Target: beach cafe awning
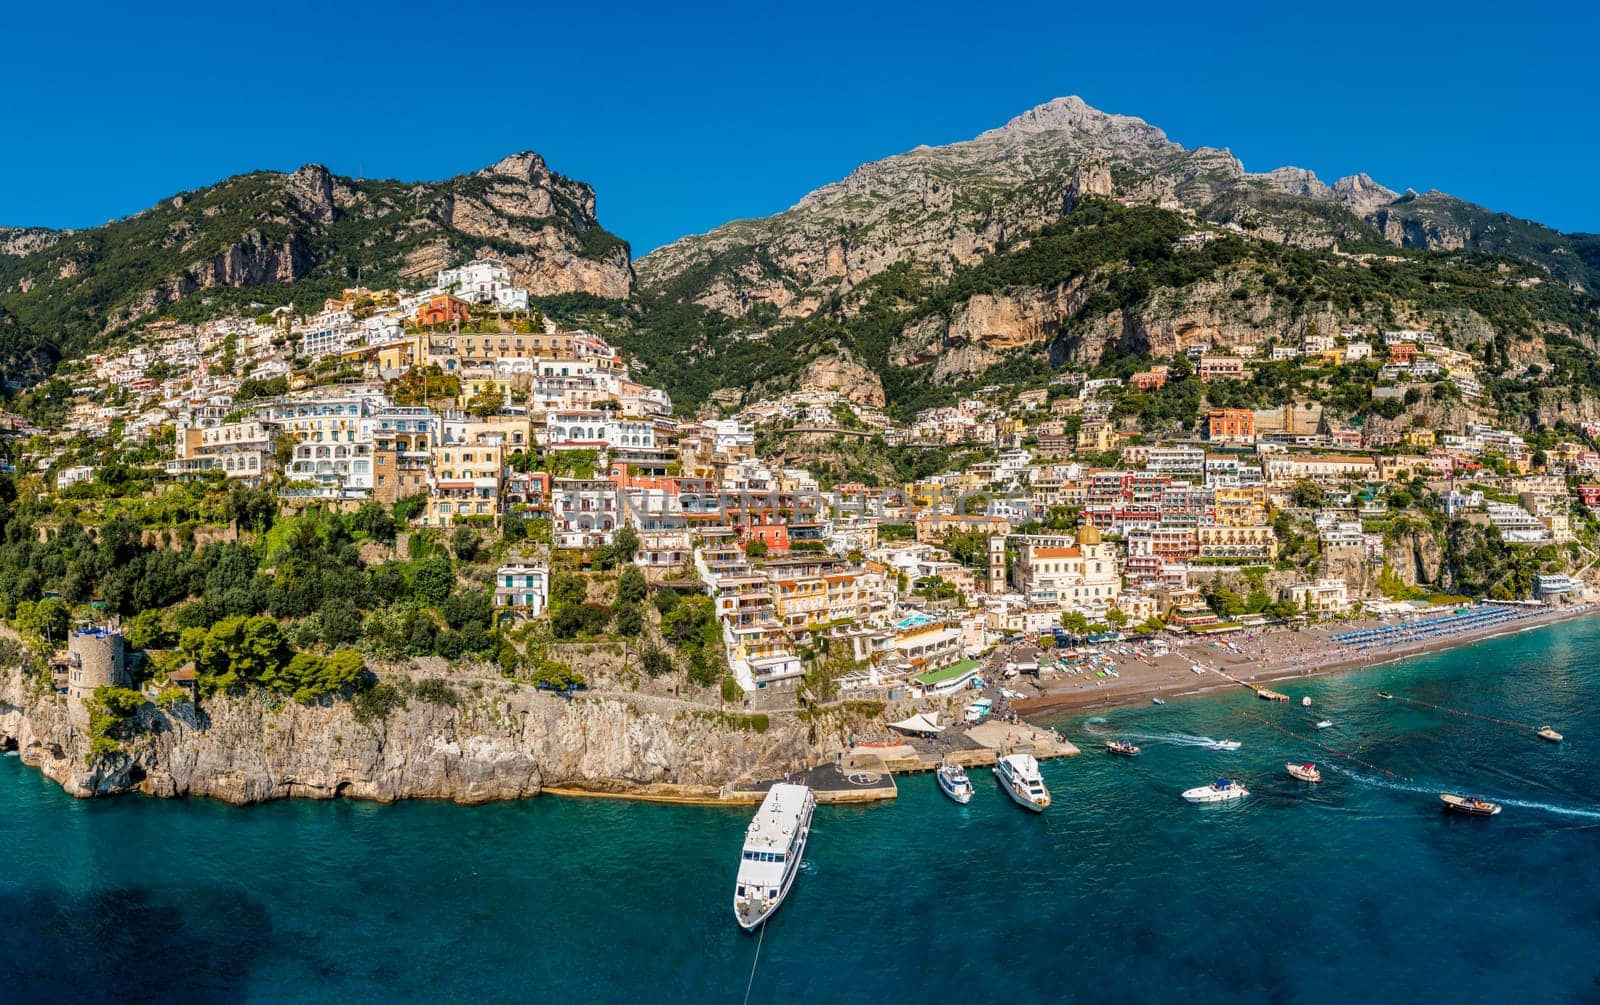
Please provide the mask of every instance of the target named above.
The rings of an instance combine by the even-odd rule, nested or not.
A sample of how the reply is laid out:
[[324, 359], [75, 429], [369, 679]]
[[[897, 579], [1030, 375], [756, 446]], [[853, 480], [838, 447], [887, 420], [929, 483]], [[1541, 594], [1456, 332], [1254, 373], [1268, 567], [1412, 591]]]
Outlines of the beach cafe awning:
[[895, 723], [890, 724], [890, 728], [909, 734], [918, 735], [934, 735], [940, 733], [942, 729], [938, 722], [938, 713], [917, 713], [909, 718]]

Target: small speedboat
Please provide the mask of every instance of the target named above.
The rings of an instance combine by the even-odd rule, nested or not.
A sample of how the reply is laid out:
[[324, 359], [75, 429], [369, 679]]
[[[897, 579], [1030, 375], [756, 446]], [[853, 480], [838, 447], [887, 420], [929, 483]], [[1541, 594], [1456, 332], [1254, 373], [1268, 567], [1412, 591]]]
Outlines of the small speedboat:
[[1218, 778], [1212, 783], [1182, 792], [1183, 799], [1193, 803], [1219, 803], [1239, 800], [1249, 795], [1248, 790], [1238, 783], [1226, 778]]
[[1540, 727], [1537, 731], [1538, 736], [1548, 741], [1557, 743], [1562, 742], [1564, 738], [1562, 734], [1556, 731], [1551, 727], [1547, 725]]
[[1299, 780], [1312, 783], [1320, 782], [1322, 777], [1320, 772], [1313, 763], [1308, 762], [1303, 764], [1288, 763], [1285, 768], [1291, 776]]
[[939, 788], [947, 797], [959, 804], [966, 805], [973, 797], [974, 789], [964, 770], [960, 765], [946, 761], [940, 764], [935, 773]]
[[1321, 730], [1332, 727], [1334, 724], [1332, 720], [1322, 720], [1316, 723], [1315, 728]]
[[1166, 703], [1161, 697], [1155, 697], [1151, 699], [1154, 705], [1165, 705]]
[[1301, 701], [1302, 707], [1311, 707], [1313, 702], [1310, 696], [1304, 696]]
[[1380, 699], [1387, 700], [1391, 700], [1395, 697], [1387, 692], [1378, 690], [1377, 695]]
[[1463, 796], [1444, 792], [1440, 797], [1447, 810], [1467, 815], [1490, 816], [1498, 815], [1501, 811], [1502, 807], [1498, 804], [1473, 796]]
[[1105, 745], [1108, 753], [1112, 755], [1130, 757], [1140, 755], [1141, 749], [1137, 746], [1128, 742], [1109, 740]]
[[1217, 750], [1232, 751], [1240, 749], [1242, 745], [1241, 742], [1229, 739], [1220, 739], [1213, 742], [1212, 747]]

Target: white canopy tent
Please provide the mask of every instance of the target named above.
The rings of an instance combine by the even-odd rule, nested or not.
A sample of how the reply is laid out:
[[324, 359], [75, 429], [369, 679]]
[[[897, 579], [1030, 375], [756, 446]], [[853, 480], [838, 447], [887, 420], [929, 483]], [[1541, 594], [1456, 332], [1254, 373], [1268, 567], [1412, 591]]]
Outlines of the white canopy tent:
[[918, 735], [935, 735], [941, 732], [942, 728], [939, 724], [939, 716], [937, 712], [931, 713], [918, 713], [902, 721], [890, 724], [890, 728], [909, 734]]

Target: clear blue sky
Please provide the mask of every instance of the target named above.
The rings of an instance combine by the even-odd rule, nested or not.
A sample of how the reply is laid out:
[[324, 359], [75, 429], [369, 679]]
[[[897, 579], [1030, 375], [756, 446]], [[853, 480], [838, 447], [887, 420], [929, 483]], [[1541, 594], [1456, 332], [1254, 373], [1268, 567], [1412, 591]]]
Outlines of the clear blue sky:
[[342, 174], [429, 180], [476, 169], [520, 149], [537, 149], [556, 170], [595, 186], [602, 224], [632, 242], [636, 254], [727, 220], [775, 212], [862, 162], [917, 146], [966, 139], [1056, 95], [1077, 94], [1099, 109], [1143, 117], [1186, 145], [1229, 146], [1253, 172], [1295, 163], [1329, 180], [1364, 169], [1390, 188], [1434, 188], [1567, 230], [1600, 231], [1600, 4], [1586, 2], [1369, 5], [1134, 3], [954, 4], [614, 4], [514, 2], [345, 4], [292, 2], [242, 5], [14, 4], [7, 13], [5, 155], [0, 157], [0, 224], [90, 226], [237, 172], [321, 162]]

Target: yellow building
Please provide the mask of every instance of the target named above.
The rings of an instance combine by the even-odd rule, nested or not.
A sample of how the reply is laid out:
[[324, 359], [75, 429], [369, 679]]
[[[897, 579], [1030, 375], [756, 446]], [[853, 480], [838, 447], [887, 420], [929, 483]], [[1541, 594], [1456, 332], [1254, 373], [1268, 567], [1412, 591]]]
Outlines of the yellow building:
[[828, 599], [827, 586], [821, 576], [799, 576], [779, 579], [774, 581], [772, 590], [775, 616], [790, 632], [800, 632], [822, 624], [830, 620], [827, 613]]
[[501, 494], [504, 451], [497, 443], [441, 444], [433, 448], [434, 481], [430, 489], [424, 520], [424, 526], [448, 527], [467, 517], [482, 519], [497, 525], [501, 514]]
[[1117, 435], [1109, 423], [1096, 421], [1084, 423], [1079, 429], [1076, 436], [1075, 448], [1078, 453], [1104, 453], [1115, 449], [1117, 445]]
[[486, 392], [498, 392], [503, 401], [509, 401], [514, 382], [510, 375], [502, 374], [492, 369], [475, 369], [460, 372], [461, 394], [459, 402], [463, 407], [475, 397]]
[[1278, 542], [1274, 529], [1268, 525], [1256, 526], [1202, 526], [1197, 528], [1197, 540], [1200, 558], [1242, 558], [1270, 560], [1277, 558]]
[[1402, 442], [1408, 446], [1420, 449], [1428, 449], [1434, 447], [1437, 441], [1436, 435], [1431, 428], [1420, 426], [1413, 426], [1402, 435]]
[[1234, 527], [1244, 527], [1265, 524], [1268, 509], [1266, 489], [1262, 486], [1243, 487], [1218, 487], [1214, 493], [1214, 517], [1216, 525]]

